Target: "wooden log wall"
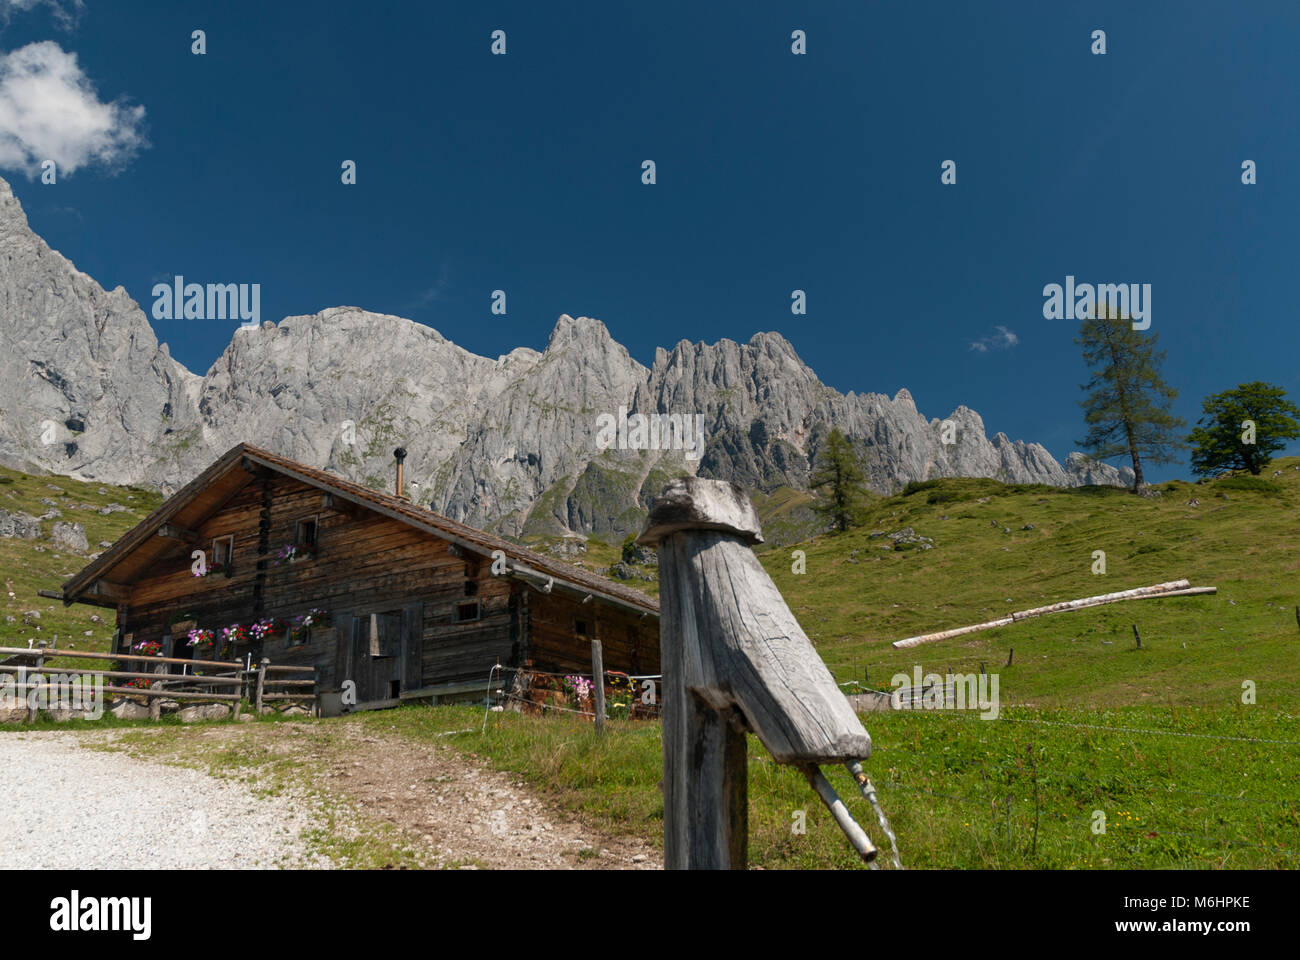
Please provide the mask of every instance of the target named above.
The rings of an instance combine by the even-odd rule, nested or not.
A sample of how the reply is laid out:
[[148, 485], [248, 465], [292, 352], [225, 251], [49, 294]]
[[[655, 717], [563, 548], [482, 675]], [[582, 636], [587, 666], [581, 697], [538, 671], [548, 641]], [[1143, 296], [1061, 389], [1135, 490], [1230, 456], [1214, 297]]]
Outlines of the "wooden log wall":
[[[596, 597], [584, 604], [581, 597], [565, 592], [553, 591], [550, 595], [532, 590], [529, 602], [528, 654], [537, 668], [590, 674], [591, 668], [590, 642], [593, 637], [602, 641], [605, 668], [634, 674], [659, 674], [659, 626], [657, 617], [640, 615], [625, 608], [599, 601]], [[586, 624], [586, 635], [577, 634], [574, 626], [579, 620]]]

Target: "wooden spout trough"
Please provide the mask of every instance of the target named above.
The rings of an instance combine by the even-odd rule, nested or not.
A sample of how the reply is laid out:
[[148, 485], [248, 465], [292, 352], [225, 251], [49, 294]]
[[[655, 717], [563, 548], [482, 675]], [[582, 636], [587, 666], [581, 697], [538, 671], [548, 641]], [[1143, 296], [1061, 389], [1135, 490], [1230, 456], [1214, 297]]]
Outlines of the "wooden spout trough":
[[[746, 732], [754, 732], [778, 763], [795, 765], [806, 773], [819, 764], [855, 762], [869, 757], [872, 742], [852, 708], [750, 547], [762, 541], [758, 517], [745, 493], [734, 483], [689, 477], [673, 481], [655, 501], [638, 544], [657, 546], [659, 560], [665, 816], [665, 860], [667, 868], [744, 868], [747, 856]], [[874, 856], [874, 847], [854, 841], [865, 860]], [[829, 807], [833, 798], [818, 788]]]

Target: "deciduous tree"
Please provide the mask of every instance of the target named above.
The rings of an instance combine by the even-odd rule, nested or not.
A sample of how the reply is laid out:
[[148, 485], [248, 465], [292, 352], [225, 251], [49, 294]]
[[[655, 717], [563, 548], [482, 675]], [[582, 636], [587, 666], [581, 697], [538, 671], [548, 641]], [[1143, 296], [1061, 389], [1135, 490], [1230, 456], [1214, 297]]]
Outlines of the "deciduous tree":
[[1225, 470], [1247, 470], [1257, 476], [1276, 453], [1286, 447], [1286, 441], [1300, 438], [1300, 408], [1286, 399], [1284, 388], [1257, 380], [1208, 397], [1203, 402], [1203, 416], [1187, 438], [1193, 446], [1191, 461], [1194, 472], [1201, 475], [1210, 475]]

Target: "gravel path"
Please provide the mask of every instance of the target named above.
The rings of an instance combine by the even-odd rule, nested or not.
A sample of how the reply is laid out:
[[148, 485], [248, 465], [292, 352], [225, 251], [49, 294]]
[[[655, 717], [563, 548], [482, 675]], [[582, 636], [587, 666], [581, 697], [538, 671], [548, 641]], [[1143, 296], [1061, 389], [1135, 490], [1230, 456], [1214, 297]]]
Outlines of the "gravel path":
[[[8, 869], [333, 867], [340, 864], [309, 850], [301, 832], [314, 827], [345, 843], [359, 841], [372, 858], [362, 865], [474, 869], [662, 869], [662, 854], [638, 837], [605, 834], [567, 813], [520, 781], [446, 745], [414, 742], [355, 721], [201, 725], [149, 743], [122, 748], [115, 733], [0, 732], [0, 845]], [[231, 777], [217, 777], [181, 764], [214, 756], [219, 750]], [[270, 798], [251, 789], [240, 779], [246, 774], [277, 791]], [[236, 767], [228, 764], [236, 756], [245, 762]]]
[[190, 868], [262, 868], [302, 866], [329, 867], [331, 863], [308, 854], [298, 834], [314, 820], [311, 804], [284, 797], [261, 798], [241, 784], [217, 779], [195, 770], [147, 762], [120, 754], [84, 749], [73, 735], [41, 732], [0, 734], [0, 845], [7, 869]]

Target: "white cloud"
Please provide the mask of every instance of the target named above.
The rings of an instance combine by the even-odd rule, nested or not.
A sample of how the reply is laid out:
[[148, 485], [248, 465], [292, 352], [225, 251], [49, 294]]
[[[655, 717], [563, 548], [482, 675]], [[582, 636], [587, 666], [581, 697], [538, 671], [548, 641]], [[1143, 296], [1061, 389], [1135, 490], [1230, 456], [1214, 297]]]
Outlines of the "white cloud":
[[74, 27], [84, 8], [84, 0], [0, 0], [0, 23], [6, 23], [14, 12], [27, 12], [39, 6], [49, 6], [52, 17], [59, 26], [69, 30]]
[[980, 353], [985, 353], [991, 350], [1009, 349], [1018, 344], [1019, 338], [1014, 332], [1002, 325], [996, 325], [995, 333], [970, 343], [970, 349]]
[[450, 286], [449, 278], [450, 278], [449, 264], [444, 260], [440, 267], [438, 276], [434, 283], [420, 292], [412, 303], [407, 306], [422, 308], [432, 303], [447, 300], [447, 292]]
[[92, 84], [79, 67], [75, 53], [65, 52], [57, 43], [46, 41], [30, 44], [7, 54], [0, 52], [0, 168], [23, 172], [32, 180], [39, 175], [41, 161], [53, 160], [61, 177], [94, 162], [117, 168], [133, 157], [146, 143], [141, 127], [145, 112], [143, 106], [101, 102]]

